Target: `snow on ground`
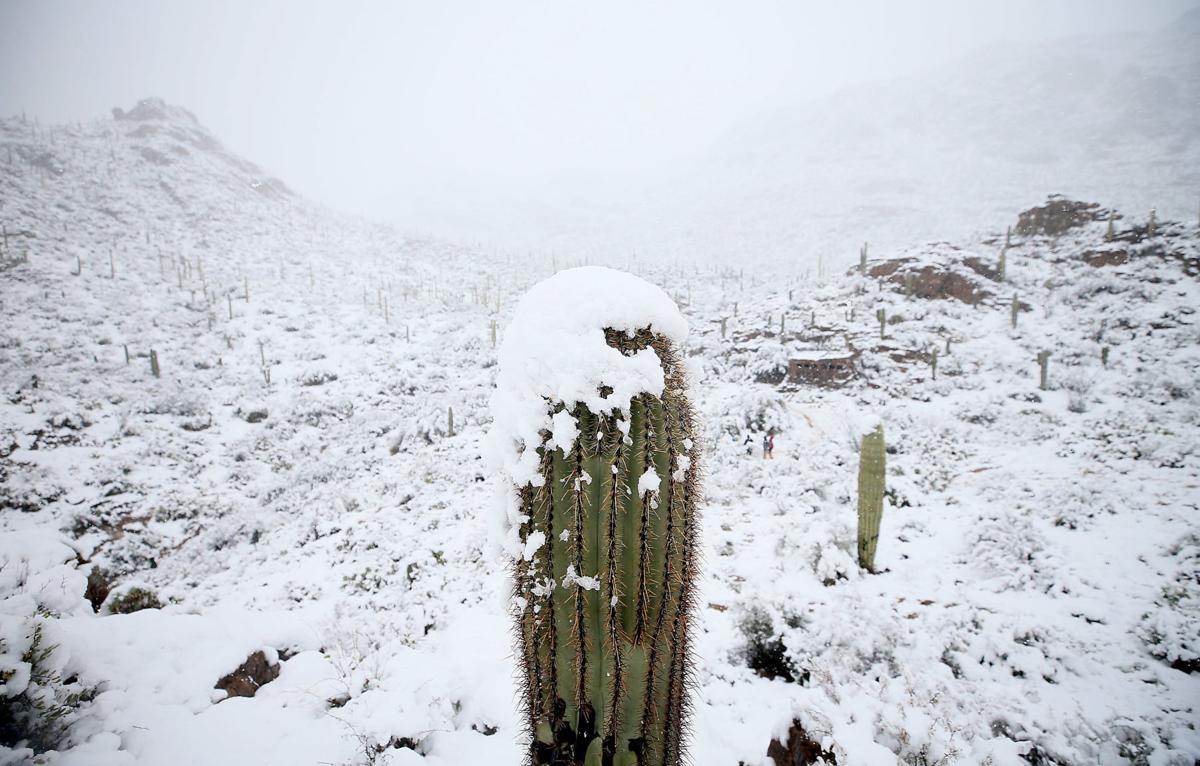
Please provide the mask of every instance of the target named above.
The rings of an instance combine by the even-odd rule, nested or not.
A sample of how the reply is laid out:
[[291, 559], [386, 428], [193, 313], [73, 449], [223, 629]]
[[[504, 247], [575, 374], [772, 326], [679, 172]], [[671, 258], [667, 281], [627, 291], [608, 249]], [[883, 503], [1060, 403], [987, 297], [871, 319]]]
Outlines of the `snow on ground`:
[[[0, 749], [0, 762], [60, 764], [451, 764], [520, 762], [504, 568], [486, 545], [498, 481], [481, 457], [498, 351], [518, 296], [567, 262], [417, 238], [315, 207], [222, 146], [184, 111], [148, 102], [122, 119], [51, 128], [0, 120], [0, 221], [8, 235], [0, 281], [0, 690], [8, 739], [15, 716], [37, 708], [64, 718]], [[840, 763], [1192, 764], [1200, 755], [1200, 574], [1196, 377], [1200, 367], [1196, 225], [1162, 222], [1150, 238], [1142, 215], [1117, 221], [1118, 241], [1107, 244], [1102, 220], [1053, 237], [1013, 237], [1004, 283], [992, 278], [1003, 233], [879, 256], [880, 275], [800, 281], [791, 273], [672, 266], [637, 268], [679, 303], [690, 329], [685, 347], [708, 448], [692, 760], [699, 765], [763, 764], [768, 743], [795, 720]], [[880, 420], [888, 433], [888, 489], [875, 576], [860, 572], [854, 558], [857, 440]], [[881, 261], [912, 257], [900, 270], [952, 273], [986, 295], [976, 305], [909, 292]], [[785, 380], [788, 358], [824, 361], [851, 355], [859, 376], [842, 387], [821, 388]], [[279, 672], [252, 697], [225, 697], [216, 682], [259, 651]], [[99, 568], [115, 586], [98, 613], [84, 595]], [[154, 592], [163, 606], [117, 615], [135, 587]], [[775, 460], [758, 457], [762, 432], [777, 429]], [[1037, 353], [1050, 350], [1048, 391], [1039, 390]], [[1011, 327], [1012, 294], [1023, 309]]]

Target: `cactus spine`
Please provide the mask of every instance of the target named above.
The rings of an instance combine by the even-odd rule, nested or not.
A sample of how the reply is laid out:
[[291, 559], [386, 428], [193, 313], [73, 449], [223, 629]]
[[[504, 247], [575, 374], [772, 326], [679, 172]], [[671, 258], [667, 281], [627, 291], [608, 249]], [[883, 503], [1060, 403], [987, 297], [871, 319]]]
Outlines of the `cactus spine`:
[[541, 485], [517, 488], [525, 522], [518, 531], [528, 553], [515, 567], [516, 616], [527, 725], [531, 736], [529, 758], [533, 766], [675, 766], [683, 762], [682, 722], [686, 719], [689, 664], [689, 622], [695, 590], [699, 450], [682, 366], [670, 341], [645, 329], [633, 336], [607, 330], [606, 342], [628, 355], [650, 347], [657, 354], [666, 377], [662, 397], [642, 393], [631, 401], [627, 412], [598, 415], [581, 404], [552, 403], [559, 412], [569, 412], [579, 431], [570, 449], [539, 447]]
[[886, 455], [883, 429], [881, 424], [872, 432], [863, 436], [860, 454], [860, 463], [858, 485], [858, 551], [860, 567], [870, 572], [876, 572], [874, 564], [880, 529], [885, 487]]

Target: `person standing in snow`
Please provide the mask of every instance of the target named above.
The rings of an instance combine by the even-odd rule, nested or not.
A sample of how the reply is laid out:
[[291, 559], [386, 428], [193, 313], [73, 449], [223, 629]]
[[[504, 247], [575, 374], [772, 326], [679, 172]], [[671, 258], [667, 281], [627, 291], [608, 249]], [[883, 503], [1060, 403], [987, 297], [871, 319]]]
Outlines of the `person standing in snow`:
[[768, 459], [773, 459], [774, 443], [774, 434], [772, 430], [768, 434], [767, 451], [767, 455]]
[[762, 442], [762, 455], [763, 459], [768, 459], [769, 455], [770, 442], [768, 434], [764, 434]]

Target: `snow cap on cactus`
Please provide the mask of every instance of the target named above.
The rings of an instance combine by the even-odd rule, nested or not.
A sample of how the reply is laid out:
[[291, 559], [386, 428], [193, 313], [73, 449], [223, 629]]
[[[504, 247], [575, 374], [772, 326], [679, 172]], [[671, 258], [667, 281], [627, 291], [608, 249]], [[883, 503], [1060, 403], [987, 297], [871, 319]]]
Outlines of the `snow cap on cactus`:
[[648, 327], [681, 346], [687, 335], [687, 323], [664, 290], [631, 274], [603, 267], [589, 266], [561, 271], [533, 286], [519, 302], [499, 348], [497, 386], [491, 401], [493, 423], [485, 446], [487, 458], [501, 479], [502, 511], [494, 530], [506, 556], [517, 557], [523, 552], [515, 528], [521, 523], [515, 487], [540, 484], [539, 457], [543, 429], [552, 433], [551, 446], [570, 449], [570, 444], [558, 444], [570, 429], [565, 422], [555, 422], [548, 402], [583, 403], [594, 413], [628, 412], [631, 401], [642, 393], [661, 396], [665, 378], [657, 354], [649, 347], [627, 357], [605, 341], [605, 328], [632, 333]]

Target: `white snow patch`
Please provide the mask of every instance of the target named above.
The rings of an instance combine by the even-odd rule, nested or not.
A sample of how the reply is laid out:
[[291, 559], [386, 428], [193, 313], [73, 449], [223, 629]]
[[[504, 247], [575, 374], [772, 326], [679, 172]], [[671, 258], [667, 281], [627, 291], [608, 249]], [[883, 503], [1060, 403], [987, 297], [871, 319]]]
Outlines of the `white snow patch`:
[[638, 484], [638, 492], [639, 496], [644, 496], [648, 493], [658, 492], [660, 485], [660, 479], [653, 467], [649, 467], [640, 478]]
[[531, 561], [536, 552], [545, 544], [546, 537], [544, 532], [538, 530], [530, 533], [525, 542], [522, 558], [525, 561]]

